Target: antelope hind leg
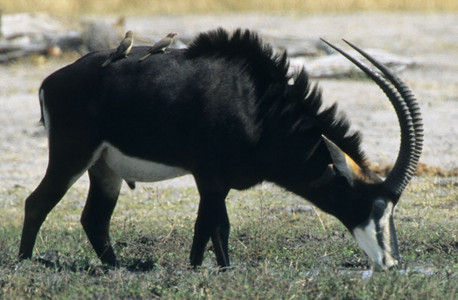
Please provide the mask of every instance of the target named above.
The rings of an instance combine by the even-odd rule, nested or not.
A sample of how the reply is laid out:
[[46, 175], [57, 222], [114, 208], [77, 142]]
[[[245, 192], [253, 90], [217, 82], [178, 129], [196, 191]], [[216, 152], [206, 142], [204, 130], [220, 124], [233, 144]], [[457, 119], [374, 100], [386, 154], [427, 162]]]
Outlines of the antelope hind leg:
[[25, 214], [18, 258], [25, 259], [31, 258], [37, 234], [42, 224], [45, 220], [48, 214], [62, 198], [74, 182], [82, 175], [85, 170], [81, 170], [80, 172], [72, 172], [56, 164], [50, 163], [48, 167], [46, 174], [38, 186], [28, 197], [25, 202]]
[[81, 218], [81, 222], [89, 240], [98, 256], [103, 263], [113, 266], [118, 265], [115, 254], [111, 245], [109, 233], [109, 227], [112, 214], [116, 205], [122, 183], [122, 179], [108, 167], [101, 158], [94, 166], [89, 169], [90, 186], [87, 200]]

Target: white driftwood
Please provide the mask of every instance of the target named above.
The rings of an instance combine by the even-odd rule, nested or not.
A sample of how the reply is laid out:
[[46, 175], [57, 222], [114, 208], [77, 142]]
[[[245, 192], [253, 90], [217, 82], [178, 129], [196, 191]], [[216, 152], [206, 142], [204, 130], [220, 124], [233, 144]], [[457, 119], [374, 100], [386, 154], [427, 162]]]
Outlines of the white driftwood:
[[[306, 70], [310, 76], [317, 78], [337, 78], [355, 76], [361, 76], [363, 72], [339, 54], [331, 54], [329, 55], [317, 58], [309, 59], [303, 57], [291, 58], [291, 67], [298, 67], [305, 66]], [[407, 68], [415, 65], [414, 60], [400, 56], [377, 49], [367, 49], [367, 52], [396, 73], [400, 72]], [[357, 57], [356, 51], [349, 50], [348, 53]], [[363, 62], [367, 60], [361, 58]]]

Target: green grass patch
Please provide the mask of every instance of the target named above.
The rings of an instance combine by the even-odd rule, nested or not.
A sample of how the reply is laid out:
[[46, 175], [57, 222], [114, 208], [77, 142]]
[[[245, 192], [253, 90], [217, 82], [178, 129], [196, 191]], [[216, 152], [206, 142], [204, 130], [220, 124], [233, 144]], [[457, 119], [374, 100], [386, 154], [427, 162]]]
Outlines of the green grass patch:
[[456, 178], [415, 178], [399, 203], [395, 217], [403, 262], [400, 270], [372, 273], [371, 263], [346, 230], [335, 218], [310, 208], [307, 202], [275, 186], [264, 185], [242, 192], [231, 192], [227, 200], [228, 209], [231, 222], [230, 253], [233, 267], [222, 274], [218, 270], [210, 243], [203, 266], [199, 271], [189, 270], [188, 259], [199, 196], [194, 188], [156, 188], [141, 184], [135, 191], [123, 190], [112, 220], [111, 233], [115, 251], [122, 264], [122, 268], [111, 268], [101, 264], [88, 242], [79, 222], [87, 189], [83, 184], [72, 188], [48, 217], [38, 236], [33, 259], [19, 262], [16, 258], [23, 218], [23, 199], [31, 191], [18, 187], [8, 190], [0, 190], [2, 224], [0, 230], [0, 299], [35, 298], [71, 299], [102, 298], [116, 299], [127, 298], [294, 299], [348, 298], [358, 299], [456, 299], [457, 273], [457, 193]]

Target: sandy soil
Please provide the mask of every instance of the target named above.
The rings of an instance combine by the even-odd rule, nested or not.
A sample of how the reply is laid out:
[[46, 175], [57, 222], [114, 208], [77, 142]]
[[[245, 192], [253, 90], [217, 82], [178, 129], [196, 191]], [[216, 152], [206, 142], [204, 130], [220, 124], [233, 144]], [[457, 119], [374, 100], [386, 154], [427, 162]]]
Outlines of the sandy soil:
[[[328, 14], [324, 15], [295, 16], [250, 14], [246, 15], [226, 15], [128, 18], [126, 27], [145, 36], [159, 36], [171, 31], [180, 33], [184, 38], [193, 36], [199, 32], [221, 26], [229, 29], [239, 27], [255, 29], [268, 41], [289, 40], [295, 48], [302, 43], [322, 37], [343, 46], [339, 38], [345, 38], [364, 48], [376, 48], [413, 59], [417, 65], [399, 74], [412, 88], [421, 105], [425, 124], [425, 146], [421, 161], [426, 164], [438, 166], [446, 170], [458, 169], [458, 34], [458, 16], [454, 14], [374, 13], [363, 13], [347, 15]], [[0, 66], [0, 161], [0, 189], [7, 190], [19, 185], [31, 190], [35, 187], [44, 173], [47, 160], [47, 143], [43, 129], [38, 125], [39, 111], [37, 92], [40, 83], [48, 74], [72, 61], [69, 57], [65, 59], [50, 60], [43, 63], [39, 59]], [[352, 122], [352, 129], [363, 131], [363, 146], [372, 162], [383, 164], [394, 162], [399, 144], [399, 132], [395, 114], [381, 91], [369, 81], [344, 79], [340, 80], [320, 79], [319, 84], [322, 88], [326, 102], [331, 103], [337, 101]], [[192, 180], [188, 177], [170, 183], [192, 184]]]

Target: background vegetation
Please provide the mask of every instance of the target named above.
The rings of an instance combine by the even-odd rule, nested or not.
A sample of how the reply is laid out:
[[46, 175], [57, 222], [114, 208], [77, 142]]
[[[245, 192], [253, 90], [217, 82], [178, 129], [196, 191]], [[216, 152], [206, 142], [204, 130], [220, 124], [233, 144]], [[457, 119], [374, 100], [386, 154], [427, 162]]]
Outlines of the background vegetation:
[[62, 14], [86, 14], [90, 13], [97, 14], [117, 13], [128, 14], [176, 14], [199, 13], [246, 12], [266, 12], [301, 13], [324, 12], [347, 12], [371, 10], [392, 11], [458, 11], [458, 1], [454, 0], [318, 0], [314, 1], [310, 0], [193, 0], [175, 0], [171, 1], [161, 0], [2, 0], [0, 7], [4, 13], [11, 13], [37, 11], [44, 11]]

